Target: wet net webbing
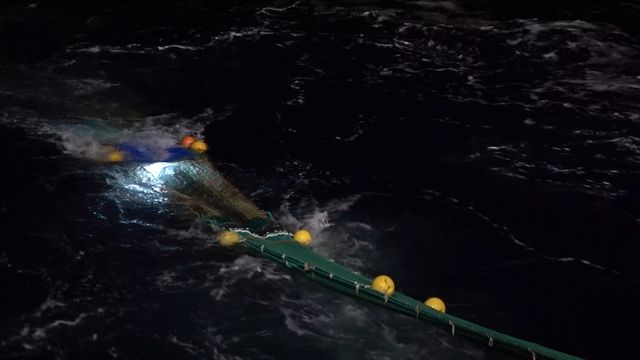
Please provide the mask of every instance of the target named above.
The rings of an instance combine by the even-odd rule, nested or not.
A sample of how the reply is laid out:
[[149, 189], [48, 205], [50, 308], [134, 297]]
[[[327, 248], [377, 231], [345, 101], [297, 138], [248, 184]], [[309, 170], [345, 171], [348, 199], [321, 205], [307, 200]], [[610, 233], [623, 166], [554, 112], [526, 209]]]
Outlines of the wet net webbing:
[[241, 243], [249, 249], [300, 273], [313, 280], [342, 293], [380, 305], [416, 318], [430, 321], [451, 331], [453, 335], [461, 334], [484, 342], [490, 346], [521, 354], [523, 358], [541, 359], [542, 358], [565, 360], [580, 358], [550, 349], [535, 343], [516, 338], [490, 329], [451, 315], [438, 312], [419, 301], [397, 291], [388, 297], [370, 288], [371, 279], [314, 252], [311, 248], [298, 244], [290, 233], [282, 231], [258, 235], [273, 222], [268, 213], [261, 210], [225, 179], [208, 161], [202, 159], [184, 161], [177, 163], [171, 176], [165, 182], [177, 200], [182, 202], [218, 229], [234, 229], [241, 237]]
[[163, 178], [165, 184], [168, 188], [170, 194], [177, 202], [181, 202], [198, 215], [202, 216], [213, 225], [220, 229], [229, 228], [245, 228], [255, 231], [265, 228], [271, 223], [270, 215], [253, 204], [248, 198], [221, 175], [207, 160], [187, 160], [176, 163], [171, 169], [170, 176]]

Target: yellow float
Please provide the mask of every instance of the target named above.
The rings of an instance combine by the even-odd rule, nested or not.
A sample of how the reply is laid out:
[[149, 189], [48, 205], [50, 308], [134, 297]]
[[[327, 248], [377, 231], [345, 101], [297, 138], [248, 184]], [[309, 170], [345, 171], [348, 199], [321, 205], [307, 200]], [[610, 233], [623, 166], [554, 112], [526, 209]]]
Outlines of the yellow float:
[[446, 307], [444, 301], [437, 297], [432, 297], [427, 299], [424, 303], [426, 305], [439, 312], [444, 313], [446, 312]]
[[310, 232], [306, 230], [302, 229], [303, 230], [299, 230], [293, 235], [294, 240], [302, 245], [307, 246], [311, 243], [312, 239], [312, 236]]
[[224, 231], [218, 234], [218, 239], [219, 243], [223, 246], [228, 247], [238, 244], [240, 241], [240, 237], [238, 233], [234, 231]]
[[202, 141], [198, 140], [194, 140], [190, 146], [190, 149], [197, 152], [202, 153], [206, 152], [208, 149], [208, 147], [206, 143]]
[[116, 150], [109, 152], [106, 158], [107, 161], [112, 162], [120, 162], [124, 160], [125, 158], [125, 154], [121, 151]]
[[395, 289], [395, 285], [393, 281], [389, 276], [384, 275], [380, 275], [372, 280], [371, 287], [375, 290], [383, 294], [388, 297], [394, 293]]

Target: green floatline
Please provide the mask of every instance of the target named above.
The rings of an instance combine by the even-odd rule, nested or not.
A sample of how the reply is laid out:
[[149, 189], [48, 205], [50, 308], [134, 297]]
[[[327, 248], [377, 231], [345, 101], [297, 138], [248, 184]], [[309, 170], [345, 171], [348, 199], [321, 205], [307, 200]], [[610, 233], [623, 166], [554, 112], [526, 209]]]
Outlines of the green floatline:
[[461, 334], [479, 339], [492, 347], [497, 346], [511, 351], [515, 351], [530, 358], [537, 359], [545, 358], [563, 360], [576, 360], [581, 358], [545, 347], [541, 345], [504, 334], [454, 316], [436, 311], [417, 300], [397, 291], [392, 295], [388, 297], [374, 290], [370, 286], [372, 279], [363, 276], [350, 269], [320, 255], [293, 240], [292, 234], [284, 232], [272, 234], [263, 237], [254, 234], [247, 230], [235, 229], [242, 239], [242, 244], [265, 257], [282, 264], [288, 268], [300, 272], [308, 278], [348, 295], [368, 301], [417, 318], [434, 322], [445, 328], [449, 329], [454, 335]]
[[260, 209], [222, 176], [204, 157], [200, 159], [189, 160], [173, 163], [166, 177], [160, 176], [176, 200], [186, 205], [214, 227], [223, 230], [233, 230], [240, 235], [242, 245], [311, 279], [337, 291], [421, 319], [430, 321], [449, 330], [455, 335], [460, 334], [477, 339], [486, 344], [522, 354], [524, 358], [541, 359], [573, 360], [580, 358], [498, 332], [454, 316], [436, 311], [419, 301], [397, 291], [390, 298], [370, 288], [371, 279], [316, 253], [293, 240], [292, 233], [280, 232], [259, 236], [276, 223], [270, 214]]

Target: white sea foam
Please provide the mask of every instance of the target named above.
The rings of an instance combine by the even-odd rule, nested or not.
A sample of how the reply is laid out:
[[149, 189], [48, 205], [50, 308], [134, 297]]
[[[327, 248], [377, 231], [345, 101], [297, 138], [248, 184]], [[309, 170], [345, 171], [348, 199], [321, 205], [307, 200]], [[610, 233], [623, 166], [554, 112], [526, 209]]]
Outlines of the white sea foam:
[[302, 228], [309, 230], [314, 238], [312, 245], [315, 252], [361, 271], [366, 263], [365, 259], [375, 250], [369, 237], [374, 230], [372, 226], [366, 223], [334, 220], [339, 219], [342, 214], [348, 213], [352, 206], [360, 199], [359, 194], [342, 199], [335, 199], [322, 204], [317, 203], [314, 199], [305, 199], [295, 206], [295, 214], [291, 210], [289, 200], [285, 199], [276, 215], [278, 222], [293, 231]]
[[204, 128], [204, 124], [188, 119], [183, 119], [173, 113], [160, 116], [147, 117], [133, 121], [121, 118], [117, 119], [76, 119], [60, 123], [53, 123], [42, 120], [34, 119], [24, 124], [27, 126], [31, 125], [37, 133], [56, 142], [66, 154], [80, 158], [102, 160], [110, 150], [104, 145], [116, 145], [120, 143], [131, 143], [143, 148], [160, 151], [175, 145], [183, 135], [189, 134], [202, 135]]
[[[238, 282], [245, 279], [251, 279], [259, 275], [263, 280], [274, 281], [280, 281], [291, 282], [292, 279], [290, 275], [278, 268], [276, 268], [276, 264], [265, 259], [246, 255], [241, 255], [229, 264], [222, 264], [215, 277], [222, 280], [220, 284], [211, 290], [210, 294], [215, 300], [220, 301], [229, 293], [233, 291], [234, 285]], [[260, 279], [255, 280], [260, 282]]]

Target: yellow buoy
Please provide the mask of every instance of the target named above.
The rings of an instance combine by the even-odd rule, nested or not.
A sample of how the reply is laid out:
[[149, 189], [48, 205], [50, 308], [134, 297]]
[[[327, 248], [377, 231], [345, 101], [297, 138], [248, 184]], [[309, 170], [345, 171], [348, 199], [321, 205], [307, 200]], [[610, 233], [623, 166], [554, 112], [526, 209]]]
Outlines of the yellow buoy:
[[233, 231], [224, 231], [218, 234], [218, 240], [221, 246], [231, 246], [235, 245], [240, 242], [240, 238], [239, 234]]
[[190, 148], [193, 143], [197, 140], [194, 136], [190, 135], [187, 135], [183, 137], [180, 143], [181, 145], [182, 146], [186, 148]]
[[206, 152], [208, 148], [207, 144], [204, 142], [199, 140], [194, 140], [190, 146], [190, 149], [197, 152], [202, 153]]
[[428, 306], [432, 308], [437, 311], [444, 313], [446, 312], [446, 307], [444, 302], [440, 298], [434, 297], [432, 297], [427, 299], [424, 303]]
[[303, 230], [298, 230], [294, 235], [294, 240], [299, 243], [306, 246], [310, 244], [312, 240], [312, 236], [310, 232], [306, 230], [302, 229]]
[[115, 151], [112, 151], [107, 155], [106, 160], [110, 162], [119, 162], [124, 160], [125, 158], [125, 154], [122, 152], [117, 150], [113, 150]]
[[395, 290], [395, 286], [393, 280], [389, 276], [383, 275], [378, 275], [372, 282], [371, 287], [375, 290], [387, 296], [391, 296]]

